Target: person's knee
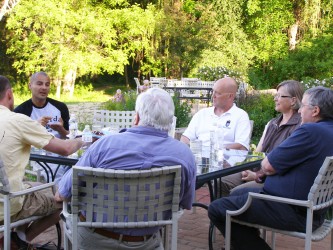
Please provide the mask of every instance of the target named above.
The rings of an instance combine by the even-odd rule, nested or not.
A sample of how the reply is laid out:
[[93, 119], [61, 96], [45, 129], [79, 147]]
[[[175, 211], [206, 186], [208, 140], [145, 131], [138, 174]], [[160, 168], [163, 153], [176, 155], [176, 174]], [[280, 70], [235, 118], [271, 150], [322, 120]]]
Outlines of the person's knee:
[[219, 199], [214, 201], [209, 205], [208, 210], [208, 218], [209, 216], [210, 220], [215, 221], [217, 219], [222, 219], [220, 218], [225, 217], [226, 210], [224, 208], [222, 199]]

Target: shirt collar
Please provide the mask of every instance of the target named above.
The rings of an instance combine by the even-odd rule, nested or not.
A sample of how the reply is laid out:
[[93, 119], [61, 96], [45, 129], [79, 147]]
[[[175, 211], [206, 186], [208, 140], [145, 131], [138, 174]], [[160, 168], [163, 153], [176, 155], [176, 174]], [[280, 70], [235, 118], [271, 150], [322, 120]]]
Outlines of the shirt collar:
[[120, 133], [127, 132], [129, 132], [139, 134], [149, 135], [153, 136], [166, 137], [164, 138], [168, 137], [168, 132], [163, 130], [157, 129], [153, 127], [143, 126], [134, 126], [136, 127], [126, 128], [121, 130]]

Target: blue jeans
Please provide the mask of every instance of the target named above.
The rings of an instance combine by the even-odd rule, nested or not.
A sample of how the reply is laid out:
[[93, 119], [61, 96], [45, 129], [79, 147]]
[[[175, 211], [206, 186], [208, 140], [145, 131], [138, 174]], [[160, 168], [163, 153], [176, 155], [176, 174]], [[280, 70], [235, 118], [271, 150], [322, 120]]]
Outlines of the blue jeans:
[[[286, 204], [256, 199], [254, 199], [251, 205], [246, 212], [236, 217], [237, 218], [243, 221], [275, 228], [280, 229], [305, 232], [306, 222], [306, 212], [298, 210], [293, 206]], [[262, 188], [244, 188], [233, 192], [230, 196], [215, 200], [210, 205], [208, 211], [208, 215], [212, 223], [225, 235], [225, 228], [226, 210], [237, 210], [245, 204], [248, 197], [248, 192], [254, 192], [258, 193], [262, 192]], [[240, 250], [243, 249], [248, 249], [265, 250], [270, 248], [266, 242], [260, 237], [258, 229], [241, 225], [236, 223], [232, 223], [231, 228], [231, 243], [234, 249]], [[314, 222], [314, 228], [319, 224]]]

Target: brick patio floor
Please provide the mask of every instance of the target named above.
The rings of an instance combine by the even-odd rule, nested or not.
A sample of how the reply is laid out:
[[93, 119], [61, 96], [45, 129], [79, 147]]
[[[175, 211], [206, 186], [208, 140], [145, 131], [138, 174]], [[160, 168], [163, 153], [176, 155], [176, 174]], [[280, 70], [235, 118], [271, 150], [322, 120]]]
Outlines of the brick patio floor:
[[[208, 232], [209, 222], [206, 209], [196, 208], [195, 212], [186, 210], [179, 221], [178, 236], [178, 250], [208, 250]], [[276, 250], [299, 250], [304, 249], [304, 241], [293, 237], [285, 236], [278, 234], [276, 238]], [[56, 242], [56, 233], [55, 233], [54, 227], [34, 240], [37, 242], [46, 242], [51, 241]], [[326, 250], [330, 249], [330, 236], [327, 236], [323, 241], [312, 243], [312, 250]], [[197, 191], [197, 201], [207, 204], [209, 203], [208, 189], [204, 187]], [[220, 250], [223, 245], [223, 238], [220, 233], [216, 230], [216, 238], [213, 244], [215, 250]], [[248, 249], [252, 250], [256, 249]]]
[[[185, 211], [179, 222], [178, 243], [178, 249], [183, 250], [208, 250], [208, 233], [209, 221], [206, 210], [201, 208], [196, 208], [195, 214], [193, 211]], [[304, 249], [304, 240], [293, 237], [286, 236], [277, 234], [276, 239], [276, 249], [279, 250], [287, 249], [294, 250], [299, 250]], [[326, 250], [330, 249], [330, 236], [327, 236], [323, 241], [319, 242], [312, 242], [312, 250]], [[209, 204], [209, 196], [207, 188], [203, 187], [197, 191], [196, 195], [197, 197], [197, 201], [202, 203]], [[220, 250], [224, 244], [224, 240], [222, 235], [216, 230], [216, 238], [213, 244], [214, 250]], [[254, 249], [248, 249], [251, 250], [256, 250]], [[270, 237], [270, 234], [267, 235]]]

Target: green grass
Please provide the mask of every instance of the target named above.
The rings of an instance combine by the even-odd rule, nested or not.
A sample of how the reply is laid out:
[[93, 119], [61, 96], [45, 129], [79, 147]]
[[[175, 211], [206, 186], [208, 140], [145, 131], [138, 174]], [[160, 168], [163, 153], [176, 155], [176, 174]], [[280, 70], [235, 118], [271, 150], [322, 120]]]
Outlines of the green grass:
[[[84, 102], [105, 102], [109, 100], [116, 93], [117, 89], [121, 89], [123, 93], [124, 92], [129, 90], [124, 85], [100, 86], [97, 88], [93, 88], [91, 84], [87, 86], [84, 86], [79, 84], [75, 86], [74, 96], [70, 97], [68, 93], [62, 93], [59, 99], [55, 96], [56, 90], [55, 92], [55, 87], [52, 87], [49, 94], [49, 97], [63, 102], [67, 104], [76, 104]], [[26, 88], [20, 86], [16, 86], [14, 89], [15, 106], [16, 106], [27, 100], [31, 98], [31, 92]]]

